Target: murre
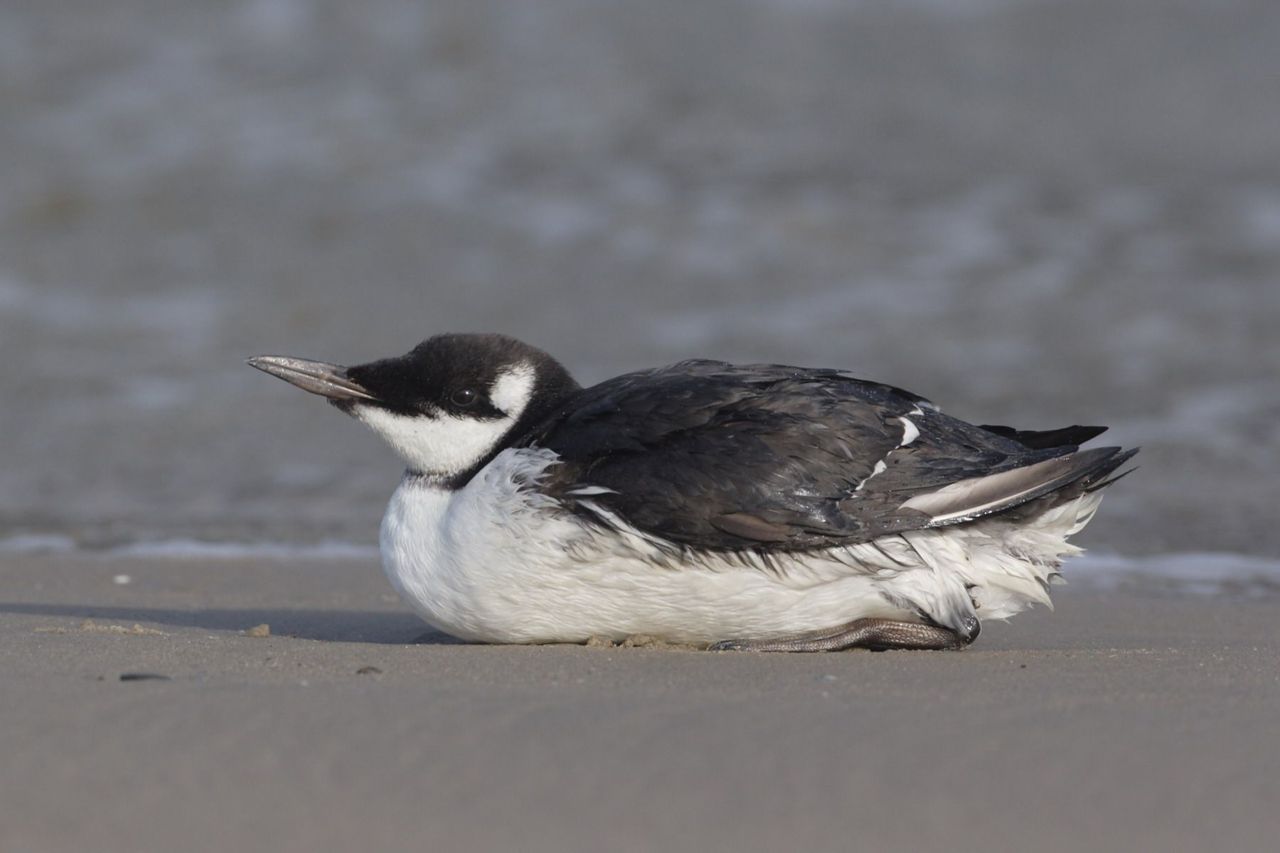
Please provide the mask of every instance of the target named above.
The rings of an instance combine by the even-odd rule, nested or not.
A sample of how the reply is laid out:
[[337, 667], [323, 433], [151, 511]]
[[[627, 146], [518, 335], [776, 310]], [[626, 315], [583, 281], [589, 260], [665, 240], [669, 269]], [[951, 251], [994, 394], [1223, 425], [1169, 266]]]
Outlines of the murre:
[[961, 648], [977, 638], [981, 619], [1003, 619], [1035, 603], [1049, 604], [1048, 588], [1065, 558], [1081, 551], [1067, 540], [1087, 524], [1120, 466], [1138, 451], [1112, 447], [1079, 449], [1106, 428], [1077, 426], [1042, 432], [973, 424], [945, 415], [924, 397], [835, 370], [697, 360], [623, 375], [583, 389], [553, 357], [513, 338], [489, 334], [449, 334], [430, 338], [405, 355], [351, 367], [281, 356], [256, 356], [248, 364], [325, 398], [381, 435], [409, 466], [386, 511], [379, 537], [384, 571], [400, 594], [430, 625], [462, 639], [493, 643], [560, 643], [648, 635], [673, 643], [758, 651]]

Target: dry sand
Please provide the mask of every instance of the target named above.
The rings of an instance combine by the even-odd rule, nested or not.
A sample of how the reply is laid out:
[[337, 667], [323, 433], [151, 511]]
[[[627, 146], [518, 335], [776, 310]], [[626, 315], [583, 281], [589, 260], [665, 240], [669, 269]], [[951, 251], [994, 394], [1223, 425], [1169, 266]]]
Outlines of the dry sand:
[[[375, 567], [363, 562], [124, 560], [61, 555], [0, 560], [0, 851], [276, 850], [871, 850], [1266, 850], [1280, 831], [1275, 781], [1280, 773], [1277, 605], [1063, 591], [1056, 612], [1038, 611], [986, 629], [977, 646], [961, 653], [853, 653], [806, 656], [768, 656], [642, 648], [488, 647], [418, 639], [424, 628], [397, 603]], [[165, 677], [122, 681], [122, 673]]]

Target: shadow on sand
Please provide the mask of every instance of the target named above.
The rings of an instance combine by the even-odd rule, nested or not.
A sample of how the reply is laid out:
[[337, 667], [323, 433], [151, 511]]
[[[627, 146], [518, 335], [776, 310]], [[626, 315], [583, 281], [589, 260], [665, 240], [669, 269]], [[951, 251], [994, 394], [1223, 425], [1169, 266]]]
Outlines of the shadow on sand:
[[459, 644], [463, 642], [431, 629], [415, 616], [406, 613], [348, 610], [290, 609], [213, 609], [185, 610], [157, 608], [0, 602], [0, 613], [99, 620], [114, 623], [136, 623], [238, 633], [261, 624], [269, 624], [272, 635], [319, 641], [402, 645], [411, 644]]

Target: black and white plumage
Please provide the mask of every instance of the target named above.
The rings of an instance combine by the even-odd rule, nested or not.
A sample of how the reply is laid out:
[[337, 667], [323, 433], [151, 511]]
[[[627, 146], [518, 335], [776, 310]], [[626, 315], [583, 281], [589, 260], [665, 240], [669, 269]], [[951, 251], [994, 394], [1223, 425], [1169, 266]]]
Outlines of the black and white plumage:
[[431, 338], [407, 355], [350, 368], [283, 357], [258, 357], [249, 363], [330, 400], [380, 433], [410, 465], [384, 519], [381, 543], [387, 575], [410, 604], [434, 626], [466, 639], [493, 642], [571, 642], [645, 634], [676, 642], [787, 650], [861, 646], [949, 647], [972, 641], [982, 618], [1005, 618], [1034, 602], [1048, 603], [1047, 588], [1065, 557], [1079, 551], [1066, 540], [1088, 522], [1113, 474], [1136, 450], [1078, 448], [1104, 428], [1079, 426], [1041, 433], [970, 424], [946, 415], [923, 397], [839, 371], [697, 360], [620, 376], [583, 390], [553, 358], [513, 339], [494, 335], [448, 335]]

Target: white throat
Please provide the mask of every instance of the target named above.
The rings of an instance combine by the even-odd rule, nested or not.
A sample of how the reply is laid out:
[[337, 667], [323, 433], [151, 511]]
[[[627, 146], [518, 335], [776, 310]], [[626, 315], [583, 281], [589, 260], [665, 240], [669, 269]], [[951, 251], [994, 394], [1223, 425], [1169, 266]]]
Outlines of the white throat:
[[442, 412], [432, 414], [410, 415], [399, 414], [377, 406], [355, 405], [351, 412], [386, 440], [395, 452], [403, 458], [412, 470], [445, 480], [468, 470], [490, 453], [503, 439], [525, 411], [534, 390], [535, 370], [530, 364], [518, 364], [501, 372], [489, 392], [490, 403], [504, 415], [495, 419], [484, 419]]

